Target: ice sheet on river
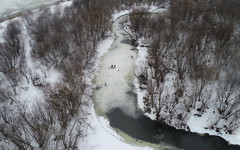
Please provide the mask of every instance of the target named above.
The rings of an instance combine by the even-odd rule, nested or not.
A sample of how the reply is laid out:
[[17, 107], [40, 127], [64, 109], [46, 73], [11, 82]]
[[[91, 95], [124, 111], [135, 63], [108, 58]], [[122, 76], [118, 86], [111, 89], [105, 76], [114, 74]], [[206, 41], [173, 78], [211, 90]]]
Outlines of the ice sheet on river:
[[118, 107], [122, 109], [126, 113], [131, 116], [135, 116], [136, 102], [136, 98], [134, 94], [131, 90], [133, 85], [131, 81], [133, 81], [134, 77], [135, 67], [135, 61], [137, 56], [137, 52], [130, 49], [134, 48], [131, 45], [127, 44], [130, 38], [126, 32], [122, 28], [121, 24], [122, 18], [116, 20], [113, 24], [113, 32], [115, 33], [116, 39], [112, 45], [108, 53], [102, 57], [101, 66], [102, 67], [98, 70], [98, 74], [96, 78], [97, 92], [96, 90], [95, 98], [99, 106], [102, 111], [107, 112], [114, 108]]

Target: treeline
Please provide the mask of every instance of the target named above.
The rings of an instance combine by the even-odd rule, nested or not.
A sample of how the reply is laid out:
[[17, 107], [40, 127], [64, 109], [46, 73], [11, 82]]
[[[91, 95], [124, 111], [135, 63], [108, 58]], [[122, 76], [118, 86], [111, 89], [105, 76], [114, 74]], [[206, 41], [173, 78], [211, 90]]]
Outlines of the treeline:
[[222, 128], [227, 133], [232, 133], [239, 125], [240, 105], [240, 36], [239, 27], [240, 23], [238, 14], [239, 10], [226, 8], [222, 1], [216, 0], [178, 0], [171, 1], [169, 10], [163, 14], [154, 13], [149, 13], [143, 9], [135, 10], [130, 16], [131, 27], [134, 39], [141, 39], [143, 43], [147, 43], [148, 48], [147, 67], [143, 69], [139, 75], [140, 89], [148, 91], [144, 98], [145, 111], [149, 112], [153, 109], [157, 119], [180, 128], [187, 128], [186, 124], [191, 114], [193, 114], [199, 117], [206, 113], [208, 114], [211, 121], [205, 128], [216, 129], [217, 132]]
[[[124, 0], [74, 0], [71, 6], [67, 6], [63, 11], [58, 7], [54, 8], [54, 12], [47, 8], [39, 11], [39, 14], [27, 14], [20, 19], [11, 20], [7, 26], [3, 34], [3, 40], [0, 44], [0, 71], [1, 75], [0, 98], [1, 103], [0, 120], [0, 138], [2, 142], [0, 148], [5, 149], [78, 149], [78, 140], [84, 136], [86, 132], [84, 131], [88, 125], [87, 119], [88, 115], [87, 109], [89, 102], [91, 93], [90, 87], [85, 81], [86, 72], [90, 70], [95, 62], [96, 54], [96, 48], [100, 41], [110, 34], [108, 34], [111, 28], [111, 15], [115, 10], [129, 9], [132, 5], [146, 1]], [[17, 96], [21, 90], [21, 85], [26, 82], [29, 83], [44, 93], [44, 97], [40, 97], [38, 101], [34, 99], [31, 101], [37, 101], [30, 110], [23, 105], [17, 98]], [[42, 75], [32, 71], [28, 65], [27, 61], [31, 60], [36, 68], [43, 66], [48, 69], [52, 66], [61, 73], [61, 80], [54, 85], [45, 82], [42, 76], [46, 71], [42, 70]], [[31, 59], [27, 58], [27, 51], [31, 52]], [[147, 1], [146, 2], [157, 3], [157, 0]], [[26, 40], [26, 35], [30, 39]]]

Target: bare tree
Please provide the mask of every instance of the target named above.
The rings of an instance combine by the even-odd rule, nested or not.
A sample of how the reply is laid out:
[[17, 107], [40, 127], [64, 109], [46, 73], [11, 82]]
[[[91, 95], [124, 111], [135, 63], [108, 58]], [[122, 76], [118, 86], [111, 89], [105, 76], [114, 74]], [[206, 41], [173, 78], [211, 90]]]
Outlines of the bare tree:
[[33, 111], [29, 112], [20, 111], [20, 118], [25, 124], [25, 134], [33, 139], [34, 139], [35, 142], [38, 143], [38, 148], [43, 149], [47, 149], [49, 145], [51, 136], [53, 136], [55, 131], [55, 128], [56, 120], [54, 117], [54, 113], [50, 110], [45, 107], [45, 104], [41, 103], [37, 103], [34, 107]]
[[25, 53], [23, 41], [21, 35], [21, 24], [17, 21], [13, 21], [8, 24], [6, 29], [3, 34], [4, 43], [0, 45], [0, 72], [2, 72], [5, 76], [7, 80], [12, 88], [14, 93], [16, 94], [16, 87], [21, 80], [25, 70], [25, 60], [24, 62], [25, 57]]
[[14, 114], [5, 107], [1, 109], [0, 116], [0, 135], [3, 140], [9, 141], [13, 143], [18, 149], [24, 149], [33, 148], [31, 145], [31, 138], [24, 134], [26, 130], [25, 129], [23, 125], [23, 123], [19, 118], [18, 114], [16, 113]]

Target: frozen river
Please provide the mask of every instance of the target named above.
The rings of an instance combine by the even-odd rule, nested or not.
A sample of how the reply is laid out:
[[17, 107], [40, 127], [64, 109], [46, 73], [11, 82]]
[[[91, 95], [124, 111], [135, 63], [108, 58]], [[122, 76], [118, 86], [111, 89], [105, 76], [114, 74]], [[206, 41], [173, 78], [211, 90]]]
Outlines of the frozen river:
[[0, 0], [0, 19], [3, 18], [7, 17], [8, 15], [12, 15], [16, 13], [21, 12], [21, 11], [35, 8], [39, 7], [43, 5], [49, 5], [61, 0]]

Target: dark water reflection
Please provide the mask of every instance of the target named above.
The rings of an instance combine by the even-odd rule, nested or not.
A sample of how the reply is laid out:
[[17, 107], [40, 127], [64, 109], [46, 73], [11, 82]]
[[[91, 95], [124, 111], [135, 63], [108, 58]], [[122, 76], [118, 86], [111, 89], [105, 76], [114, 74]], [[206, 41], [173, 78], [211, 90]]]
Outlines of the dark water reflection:
[[124, 114], [121, 110], [117, 108], [106, 114], [109, 118], [111, 127], [117, 128], [134, 138], [153, 143], [162, 143], [183, 149], [188, 150], [240, 150], [240, 146], [230, 145], [223, 139], [219, 137], [215, 136], [204, 135], [200, 135], [196, 133], [192, 133], [181, 130], [176, 130], [176, 129], [149, 119], [149, 118], [142, 115], [136, 119], [133, 118]]

